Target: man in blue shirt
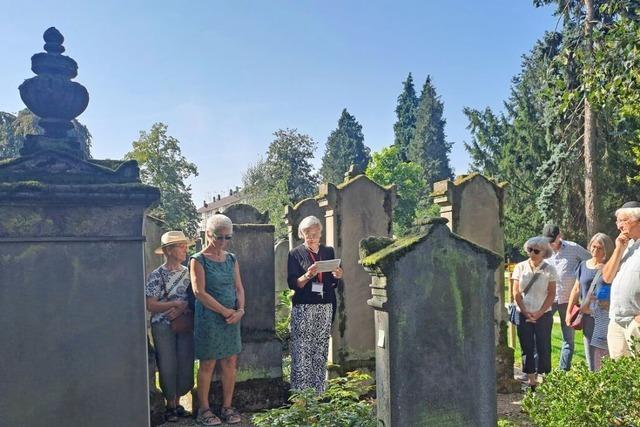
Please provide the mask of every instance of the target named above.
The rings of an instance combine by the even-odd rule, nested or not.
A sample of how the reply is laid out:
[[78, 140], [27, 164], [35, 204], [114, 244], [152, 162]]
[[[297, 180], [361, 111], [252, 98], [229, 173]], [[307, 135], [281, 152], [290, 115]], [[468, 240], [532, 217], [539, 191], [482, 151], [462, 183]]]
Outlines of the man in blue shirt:
[[571, 362], [574, 350], [574, 330], [563, 322], [565, 318], [570, 294], [576, 279], [576, 269], [580, 262], [592, 258], [591, 253], [576, 243], [563, 239], [563, 236], [557, 224], [548, 224], [544, 226], [542, 233], [549, 241], [554, 254], [546, 261], [555, 267], [558, 275], [558, 279], [556, 283], [556, 296], [553, 307], [554, 316], [557, 310], [560, 316], [560, 323], [563, 337], [563, 341], [559, 364], [559, 368], [565, 370], [569, 370], [571, 366]]

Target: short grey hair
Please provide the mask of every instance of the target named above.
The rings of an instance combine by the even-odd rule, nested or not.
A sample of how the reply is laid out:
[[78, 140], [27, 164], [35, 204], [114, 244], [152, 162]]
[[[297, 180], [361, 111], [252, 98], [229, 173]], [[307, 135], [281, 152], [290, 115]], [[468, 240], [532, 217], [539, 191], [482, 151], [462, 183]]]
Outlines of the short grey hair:
[[616, 218], [620, 215], [618, 214], [623, 214], [627, 216], [632, 217], [637, 220], [640, 221], [640, 208], [638, 207], [633, 207], [629, 208], [620, 208], [616, 210], [615, 214]]
[[[597, 242], [601, 244], [603, 248], [605, 253], [604, 262], [606, 263], [609, 259], [613, 252], [615, 245], [613, 241], [607, 234], [599, 232], [594, 235], [589, 242], [588, 249], [590, 252], [590, 248], [593, 243]], [[639, 207], [634, 209], [640, 209]]]
[[527, 240], [523, 246], [524, 251], [528, 254], [527, 248], [540, 249], [543, 253], [543, 258], [548, 258], [553, 254], [551, 247], [550, 247], [548, 238], [543, 236], [536, 236]]
[[304, 239], [304, 235], [303, 232], [315, 226], [318, 226], [322, 232], [323, 227], [321, 221], [317, 217], [313, 216], [306, 216], [300, 223], [298, 227], [298, 236], [300, 239]]
[[215, 214], [209, 218], [206, 223], [206, 230], [208, 234], [214, 235], [216, 231], [224, 229], [233, 230], [233, 224], [230, 218], [225, 215], [221, 214]]

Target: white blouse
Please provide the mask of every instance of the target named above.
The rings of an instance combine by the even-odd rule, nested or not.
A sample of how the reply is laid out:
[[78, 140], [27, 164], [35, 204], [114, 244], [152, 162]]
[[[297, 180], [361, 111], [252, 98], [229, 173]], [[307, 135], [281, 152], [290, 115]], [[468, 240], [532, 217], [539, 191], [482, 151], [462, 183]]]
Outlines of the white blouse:
[[[529, 312], [538, 311], [542, 306], [547, 296], [548, 284], [553, 281], [557, 281], [557, 273], [555, 268], [551, 265], [543, 261], [538, 268], [532, 269], [529, 259], [517, 264], [512, 273], [511, 278], [519, 281], [520, 287], [520, 291], [523, 292], [525, 288], [529, 283], [531, 278], [536, 272], [540, 272], [538, 277], [528, 290], [527, 295], [523, 294], [523, 304]], [[546, 266], [543, 270], [542, 268], [546, 263]], [[518, 311], [521, 311], [518, 305]], [[551, 307], [547, 311], [551, 311]]]

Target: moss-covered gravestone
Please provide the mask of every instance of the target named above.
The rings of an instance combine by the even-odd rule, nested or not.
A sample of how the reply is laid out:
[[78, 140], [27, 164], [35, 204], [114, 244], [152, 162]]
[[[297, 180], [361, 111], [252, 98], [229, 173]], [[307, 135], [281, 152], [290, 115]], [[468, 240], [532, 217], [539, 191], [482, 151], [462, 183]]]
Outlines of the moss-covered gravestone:
[[0, 338], [3, 347], [0, 353], [0, 424], [8, 426], [52, 427], [73, 426], [147, 426], [149, 419], [143, 264], [143, 243], [142, 226], [145, 209], [159, 198], [158, 189], [140, 184], [137, 162], [129, 162], [87, 159], [79, 141], [68, 136], [71, 120], [83, 112], [88, 103], [88, 93], [83, 86], [70, 80], [77, 75], [77, 62], [64, 55], [63, 37], [54, 27], [44, 33], [46, 52], [32, 56], [32, 69], [37, 75], [20, 85], [20, 94], [27, 107], [39, 117], [45, 135], [29, 135], [19, 157], [0, 161]]
[[494, 274], [501, 261], [499, 256], [452, 233], [446, 225], [446, 220], [439, 218], [423, 227], [420, 234], [395, 241], [385, 238], [367, 238], [360, 243], [362, 264], [372, 277], [370, 306], [374, 308], [375, 317], [377, 413], [380, 426], [496, 426], [495, 350], [493, 321], [494, 289]]

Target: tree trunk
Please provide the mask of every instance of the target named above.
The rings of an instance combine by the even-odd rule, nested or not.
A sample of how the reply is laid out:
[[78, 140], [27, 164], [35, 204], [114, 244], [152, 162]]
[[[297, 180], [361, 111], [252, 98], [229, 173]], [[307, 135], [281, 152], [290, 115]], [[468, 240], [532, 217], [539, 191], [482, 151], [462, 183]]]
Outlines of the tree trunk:
[[[585, 191], [585, 211], [587, 238], [588, 239], [599, 231], [598, 210], [598, 200], [597, 159], [597, 150], [596, 146], [597, 130], [596, 116], [585, 94], [584, 109], [584, 135], [583, 139], [584, 149], [585, 175], [584, 187]], [[586, 12], [584, 27], [584, 33], [586, 41], [587, 51], [587, 57], [590, 58], [592, 51], [592, 43], [591, 38], [594, 15], [593, 0], [584, 0]]]

